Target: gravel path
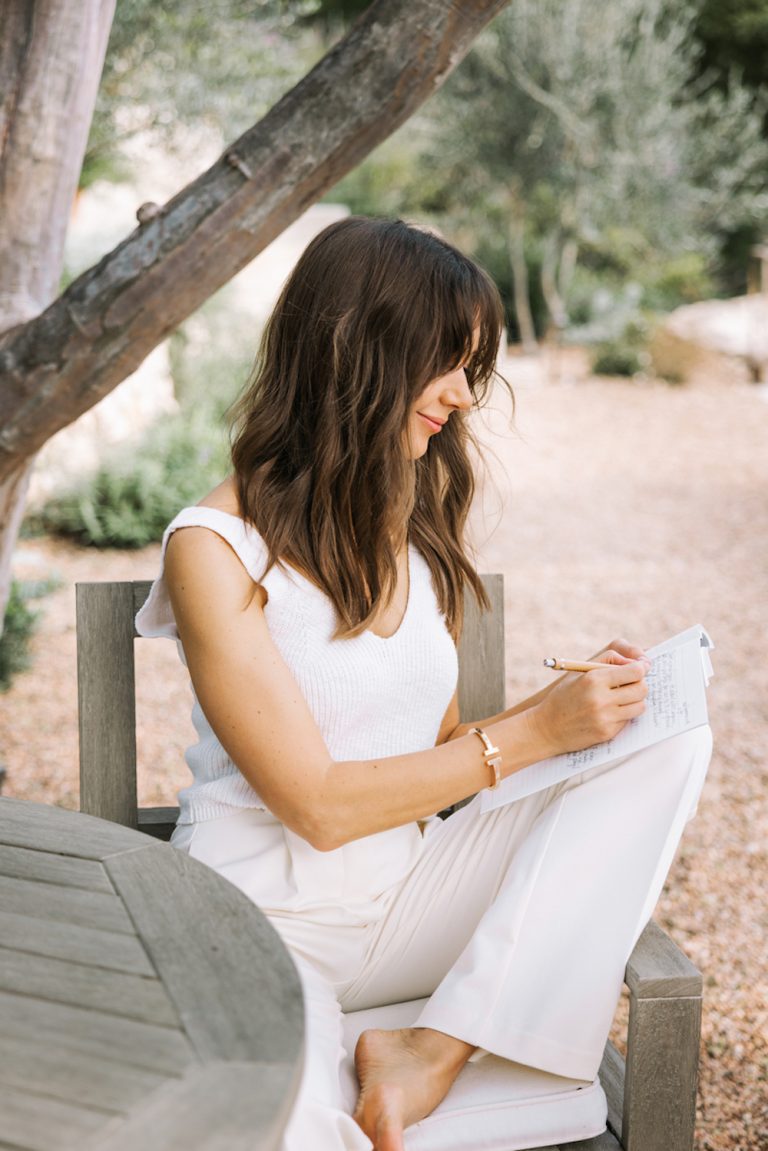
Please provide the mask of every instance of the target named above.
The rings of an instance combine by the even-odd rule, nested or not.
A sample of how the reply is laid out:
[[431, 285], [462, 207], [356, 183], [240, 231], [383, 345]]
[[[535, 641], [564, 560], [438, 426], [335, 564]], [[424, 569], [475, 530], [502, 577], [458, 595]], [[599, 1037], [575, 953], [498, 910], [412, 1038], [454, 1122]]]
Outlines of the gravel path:
[[[703, 622], [715, 639], [715, 672], [709, 698], [716, 750], [698, 817], [689, 827], [656, 916], [706, 974], [697, 1151], [768, 1151], [768, 697], [762, 671], [768, 614], [768, 403], [763, 389], [748, 385], [727, 363], [682, 389], [659, 384], [588, 379], [576, 354], [559, 353], [546, 360], [511, 360], [507, 371], [518, 396], [514, 434], [501, 399], [484, 417], [480, 436], [494, 456], [474, 523], [481, 567], [506, 573], [509, 699], [541, 686], [541, 658], [547, 653], [589, 654], [604, 641], [621, 634], [648, 646], [694, 622]], [[41, 602], [42, 620], [35, 642], [35, 664], [0, 701], [0, 757], [8, 770], [4, 794], [77, 807], [73, 582], [78, 580], [152, 577], [157, 566], [157, 547], [134, 553], [88, 551], [42, 538], [20, 544], [15, 569], [22, 579], [58, 573], [63, 586]], [[181, 751], [190, 739], [188, 687], [171, 644], [139, 644], [140, 791], [143, 803], [173, 803], [177, 787], [187, 780]]]

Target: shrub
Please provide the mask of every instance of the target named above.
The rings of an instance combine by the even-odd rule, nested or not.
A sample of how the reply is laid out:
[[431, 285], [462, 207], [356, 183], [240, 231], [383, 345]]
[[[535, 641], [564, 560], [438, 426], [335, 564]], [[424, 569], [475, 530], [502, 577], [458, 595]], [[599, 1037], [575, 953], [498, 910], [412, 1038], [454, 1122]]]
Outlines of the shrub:
[[155, 426], [137, 446], [123, 447], [89, 479], [75, 489], [47, 503], [31, 524], [90, 546], [137, 548], [160, 539], [166, 525], [182, 507], [194, 503], [223, 478], [228, 469], [228, 450], [225, 436], [219, 420], [204, 408], [192, 413], [168, 418]]
[[592, 372], [597, 375], [632, 377], [642, 371], [644, 366], [641, 354], [637, 349], [629, 344], [619, 341], [611, 341], [597, 346], [592, 363]]
[[638, 314], [633, 317], [626, 319], [620, 332], [614, 337], [607, 339], [596, 345], [593, 355], [592, 370], [594, 374], [601, 375], [631, 377], [648, 370], [651, 360], [648, 350], [649, 331], [645, 318]]
[[679, 306], [705, 299], [715, 295], [715, 287], [706, 257], [698, 252], [687, 252], [660, 262], [658, 267], [649, 274], [645, 285], [644, 306], [650, 309], [663, 312], [670, 311]]
[[38, 614], [28, 607], [21, 587], [15, 580], [11, 585], [10, 595], [5, 612], [3, 633], [0, 637], [0, 691], [7, 691], [10, 687], [14, 675], [28, 668], [30, 662], [29, 653], [29, 643], [35, 627]]

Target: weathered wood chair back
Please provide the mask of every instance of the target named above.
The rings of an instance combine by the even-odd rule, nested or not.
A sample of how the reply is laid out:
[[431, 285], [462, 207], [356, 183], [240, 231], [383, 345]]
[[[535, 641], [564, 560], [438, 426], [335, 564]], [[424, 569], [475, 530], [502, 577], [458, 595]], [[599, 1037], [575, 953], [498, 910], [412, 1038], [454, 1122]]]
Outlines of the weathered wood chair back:
[[[629, 993], [628, 1053], [626, 1063], [611, 1043], [607, 1044], [600, 1075], [609, 1103], [609, 1132], [588, 1144], [591, 1151], [692, 1151], [693, 1146], [701, 1009], [702, 980], [698, 970], [655, 923], [647, 925], [626, 967], [625, 978]], [[175, 824], [178, 808], [139, 808], [137, 802], [135, 709], [134, 618], [149, 593], [149, 581], [77, 584], [77, 616], [81, 810], [168, 840]], [[468, 596], [465, 625], [459, 651], [459, 698], [462, 720], [497, 714], [505, 705], [503, 578], [499, 575], [483, 576], [492, 610], [480, 613], [473, 598]]]
[[[177, 808], [138, 808], [136, 770], [136, 728], [134, 639], [137, 635], [134, 620], [152, 585], [147, 581], [78, 584], [76, 589], [81, 810], [168, 840], [176, 822]], [[480, 612], [473, 596], [467, 596], [465, 625], [459, 651], [459, 700], [462, 719], [495, 714], [504, 709], [505, 679], [504, 656], [503, 576], [486, 574], [482, 579], [492, 607], [489, 612]]]

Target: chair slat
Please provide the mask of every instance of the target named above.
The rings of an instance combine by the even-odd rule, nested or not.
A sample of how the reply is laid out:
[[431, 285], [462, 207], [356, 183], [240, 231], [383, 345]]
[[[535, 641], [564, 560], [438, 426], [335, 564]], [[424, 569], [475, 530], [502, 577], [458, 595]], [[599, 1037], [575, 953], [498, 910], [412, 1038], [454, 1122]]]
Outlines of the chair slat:
[[134, 592], [130, 583], [77, 584], [76, 595], [80, 753], [80, 810], [133, 828], [137, 825], [134, 639]]
[[169, 840], [175, 827], [179, 813], [179, 807], [164, 806], [166, 807], [138, 808], [138, 829], [146, 834], [165, 841]]
[[[135, 620], [135, 616], [144, 604], [148, 596], [153, 583], [147, 579], [141, 581], [135, 581], [130, 585], [133, 590], [133, 598], [132, 619]], [[134, 636], [138, 638], [140, 634], [135, 628], [134, 623]]]
[[459, 647], [459, 674], [458, 691], [461, 722], [480, 720], [503, 711], [505, 706], [505, 661], [504, 626], [503, 576], [499, 574], [491, 574], [481, 577], [490, 602], [490, 610], [484, 613], [470, 593], [465, 596], [465, 620]]

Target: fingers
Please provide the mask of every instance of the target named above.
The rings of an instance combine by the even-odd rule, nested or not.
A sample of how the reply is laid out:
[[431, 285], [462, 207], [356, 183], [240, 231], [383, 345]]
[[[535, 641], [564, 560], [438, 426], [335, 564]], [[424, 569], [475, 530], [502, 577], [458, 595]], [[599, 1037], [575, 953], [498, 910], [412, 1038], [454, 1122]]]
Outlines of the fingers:
[[646, 705], [644, 699], [636, 702], [619, 705], [619, 711], [620, 717], [622, 721], [628, 721], [641, 715], [645, 712]]
[[642, 681], [627, 685], [611, 690], [611, 704], [605, 715], [606, 730], [603, 738], [612, 738], [630, 721], [644, 714], [646, 707], [647, 685]]
[[547, 709], [547, 717], [554, 733], [554, 742], [569, 750], [602, 742], [615, 736], [630, 721], [644, 713], [649, 689], [645, 679], [649, 661], [638, 659], [630, 660], [614, 652], [619, 661], [584, 673], [562, 677], [542, 705]]
[[604, 677], [608, 685], [612, 688], [617, 688], [644, 680], [648, 667], [647, 662], [639, 660], [627, 661], [604, 670], [598, 669], [585, 673], [591, 676], [599, 676]]
[[632, 644], [624, 638], [617, 638], [612, 640], [604, 651], [598, 654], [597, 658], [604, 662], [619, 664], [641, 660], [649, 663], [643, 649], [637, 645]]
[[622, 654], [612, 647], [599, 654], [599, 658], [601, 662], [618, 665], [623, 665], [630, 662], [634, 662], [636, 657], [629, 657]]
[[645, 679], [646, 667], [644, 663], [637, 661], [629, 663], [603, 670], [596, 670], [585, 674], [593, 678], [592, 683], [595, 703], [601, 700], [601, 705], [619, 709], [622, 722], [643, 713], [648, 692], [648, 686]]
[[632, 660], [642, 659], [644, 655], [643, 649], [637, 645], [631, 643], [622, 637], [610, 641], [608, 647], [621, 655]]

